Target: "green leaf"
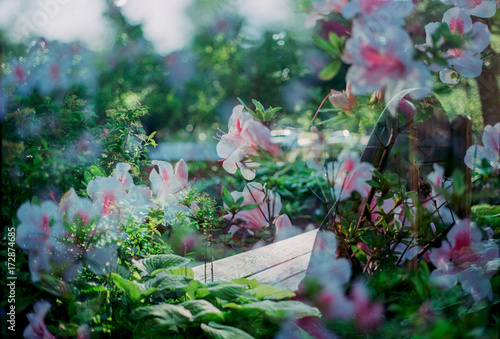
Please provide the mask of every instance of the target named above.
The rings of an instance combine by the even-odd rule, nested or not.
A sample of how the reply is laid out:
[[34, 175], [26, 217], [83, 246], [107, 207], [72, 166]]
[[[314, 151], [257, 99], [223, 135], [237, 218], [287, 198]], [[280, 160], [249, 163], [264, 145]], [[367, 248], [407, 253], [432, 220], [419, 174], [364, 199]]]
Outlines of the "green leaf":
[[153, 316], [158, 318], [157, 322], [163, 325], [167, 325], [175, 326], [179, 325], [183, 323], [187, 323], [192, 317], [191, 311], [182, 306], [173, 304], [163, 303], [161, 304], [148, 306], [137, 308], [134, 313], [137, 317], [144, 317], [148, 318]]
[[242, 285], [231, 283], [220, 284], [215, 286], [209, 287], [208, 290], [212, 295], [220, 299], [229, 301], [234, 300], [246, 295], [244, 291], [245, 287]]
[[237, 97], [237, 99], [240, 103], [240, 104], [244, 106], [246, 110], [254, 115], [255, 115], [255, 112], [248, 107], [243, 101], [241, 98]]
[[254, 99], [252, 99], [252, 103], [255, 105], [256, 109], [257, 110], [263, 112], [265, 111], [264, 106], [258, 101]]
[[200, 324], [203, 331], [208, 338], [221, 339], [236, 339], [234, 338], [243, 339], [253, 339], [254, 337], [243, 331], [237, 328], [229, 326], [222, 325], [215, 322], [210, 322], [208, 325], [204, 324]]
[[187, 265], [191, 260], [177, 255], [171, 254], [164, 254], [162, 255], [157, 255], [151, 256], [147, 258], [138, 260], [132, 260], [133, 265], [138, 268], [143, 272], [141, 276], [150, 275], [155, 271], [159, 269], [168, 270], [178, 268]]
[[238, 279], [234, 279], [230, 281], [237, 284], [246, 284], [250, 290], [251, 289], [252, 289], [260, 285], [260, 284], [257, 279], [251, 279], [242, 278]]
[[191, 283], [194, 278], [182, 275], [173, 275], [166, 272], [161, 272], [154, 277], [148, 280], [144, 284], [145, 288], [149, 289], [150, 288], [155, 288], [160, 291], [167, 289], [183, 289], [188, 287]]
[[461, 196], [465, 193], [466, 189], [466, 186], [464, 181], [463, 176], [460, 170], [454, 170], [452, 174], [452, 179], [454, 191], [456, 195]]
[[320, 79], [325, 81], [330, 80], [334, 77], [336, 76], [340, 69], [341, 65], [341, 61], [340, 59], [336, 59], [329, 64], [319, 73], [319, 77]]
[[260, 300], [264, 299], [269, 300], [274, 300], [289, 299], [295, 297], [295, 293], [288, 289], [289, 288], [275, 286], [271, 285], [261, 285], [246, 292]]
[[250, 204], [244, 205], [238, 208], [239, 211], [251, 210], [256, 208], [262, 204], [263, 203], [254, 203]]
[[325, 51], [331, 55], [336, 55], [338, 52], [338, 50], [328, 41], [320, 37], [316, 36], [314, 36], [313, 39], [319, 48]]
[[168, 273], [174, 275], [180, 275], [189, 277], [194, 278], [194, 273], [192, 268], [188, 267], [182, 267], [180, 268], [172, 269], [168, 270]]
[[309, 316], [321, 317], [321, 313], [317, 308], [311, 307], [299, 301], [280, 301], [276, 302], [268, 300], [261, 301], [242, 305], [240, 305], [233, 303], [228, 303], [223, 307], [237, 311], [256, 311], [265, 314], [267, 318], [278, 323], [291, 317], [298, 318]]
[[222, 192], [221, 190], [223, 202], [229, 207], [233, 206], [235, 204], [233, 196], [230, 193], [225, 187], [222, 187]]
[[86, 183], [89, 183], [92, 179], [93, 177], [91, 173], [87, 171], [84, 174], [84, 178]]
[[137, 302], [140, 300], [141, 296], [141, 288], [136, 282], [127, 280], [123, 278], [117, 274], [111, 272], [111, 276], [116, 286], [125, 293], [129, 299], [133, 302]]
[[202, 299], [196, 300], [190, 300], [181, 304], [181, 305], [191, 312], [193, 316], [191, 320], [194, 321], [199, 321], [206, 322], [214, 320], [224, 321], [224, 316], [222, 312], [216, 307], [209, 302]]

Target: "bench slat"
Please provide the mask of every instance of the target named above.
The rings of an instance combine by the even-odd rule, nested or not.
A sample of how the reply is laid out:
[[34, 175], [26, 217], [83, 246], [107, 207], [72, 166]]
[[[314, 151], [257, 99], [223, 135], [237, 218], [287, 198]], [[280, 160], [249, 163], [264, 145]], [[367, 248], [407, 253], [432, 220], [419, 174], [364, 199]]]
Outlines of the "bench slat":
[[[213, 262], [213, 281], [228, 281], [239, 278], [248, 278], [261, 277], [265, 279], [265, 283], [277, 283], [306, 270], [317, 233], [317, 229], [309, 232], [253, 250], [222, 259]], [[209, 263], [192, 267], [195, 279], [205, 282], [211, 282], [211, 265]], [[205, 276], [205, 264], [207, 276]]]

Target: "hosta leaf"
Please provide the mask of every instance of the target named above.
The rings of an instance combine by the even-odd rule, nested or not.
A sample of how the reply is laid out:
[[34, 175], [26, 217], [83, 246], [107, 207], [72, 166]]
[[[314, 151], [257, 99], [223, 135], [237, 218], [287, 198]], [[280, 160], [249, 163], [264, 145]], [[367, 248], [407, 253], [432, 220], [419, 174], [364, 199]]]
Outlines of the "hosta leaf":
[[135, 315], [139, 317], [144, 317], [148, 318], [152, 316], [157, 317], [156, 322], [159, 324], [169, 326], [175, 326], [180, 325], [189, 321], [192, 316], [191, 312], [182, 306], [173, 304], [163, 303], [165, 304], [161, 304], [148, 306], [137, 308], [135, 311]]
[[237, 299], [243, 296], [247, 296], [244, 291], [245, 287], [243, 285], [228, 283], [230, 284], [222, 284], [210, 287], [208, 289], [211, 294], [217, 298], [229, 301]]
[[58, 297], [66, 299], [72, 299], [79, 294], [79, 290], [75, 287], [73, 285], [69, 284], [64, 281], [50, 275], [42, 274], [41, 276], [41, 280], [38, 286], [50, 293]]
[[237, 284], [245, 284], [249, 287], [248, 288], [252, 289], [260, 285], [260, 284], [257, 279], [251, 279], [242, 278], [238, 279], [234, 279], [230, 281]]
[[196, 300], [190, 300], [182, 304], [180, 304], [191, 312], [193, 316], [192, 321], [201, 321], [206, 322], [210, 321], [215, 320], [223, 321], [224, 319], [223, 313], [216, 307], [209, 302], [202, 299]]
[[166, 254], [162, 255], [157, 255], [151, 256], [147, 258], [139, 260], [132, 260], [133, 265], [140, 269], [143, 273], [143, 276], [147, 275], [151, 275], [155, 270], [161, 269], [168, 270], [172, 269], [179, 268], [186, 265], [190, 262], [190, 259], [175, 255], [171, 254]]
[[152, 288], [156, 288], [157, 290], [174, 289], [180, 289], [188, 287], [191, 282], [192, 282], [193, 278], [191, 277], [180, 275], [173, 275], [166, 272], [163, 272], [158, 274], [154, 277], [148, 280], [144, 284], [145, 289]]
[[111, 273], [111, 276], [116, 286], [126, 294], [132, 302], [137, 302], [140, 300], [141, 296], [141, 289], [137, 283], [133, 281], [130, 281], [114, 273]]
[[194, 278], [194, 273], [191, 267], [183, 267], [181, 268], [172, 269], [168, 270], [168, 273], [174, 275], [181, 275], [189, 277]]
[[253, 339], [254, 337], [243, 331], [237, 328], [229, 326], [222, 325], [211, 321], [208, 325], [204, 324], [201, 324], [201, 327], [205, 334], [208, 338], [221, 339], [236, 339], [234, 338], [243, 339]]
[[256, 311], [264, 314], [271, 320], [278, 322], [292, 317], [295, 318], [300, 318], [308, 316], [315, 316], [320, 317], [321, 313], [317, 308], [311, 307], [299, 301], [280, 301], [276, 302], [268, 300], [257, 302], [242, 305], [238, 305], [233, 303], [228, 303], [223, 307], [238, 311]]
[[250, 294], [260, 300], [265, 299], [274, 300], [289, 299], [294, 297], [295, 293], [288, 289], [284, 287], [280, 287], [271, 285], [261, 285], [250, 290], [246, 292]]

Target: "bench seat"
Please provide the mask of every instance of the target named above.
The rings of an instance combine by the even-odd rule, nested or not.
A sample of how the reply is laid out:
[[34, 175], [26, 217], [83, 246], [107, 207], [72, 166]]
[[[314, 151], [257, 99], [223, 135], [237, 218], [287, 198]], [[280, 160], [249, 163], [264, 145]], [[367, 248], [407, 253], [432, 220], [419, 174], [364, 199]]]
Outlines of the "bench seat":
[[213, 281], [218, 282], [241, 278], [256, 279], [262, 284], [268, 284], [286, 287], [292, 290], [297, 290], [299, 283], [305, 276], [317, 232], [317, 229], [275, 243], [219, 260], [193, 267], [194, 276], [196, 280], [203, 282], [209, 282]]

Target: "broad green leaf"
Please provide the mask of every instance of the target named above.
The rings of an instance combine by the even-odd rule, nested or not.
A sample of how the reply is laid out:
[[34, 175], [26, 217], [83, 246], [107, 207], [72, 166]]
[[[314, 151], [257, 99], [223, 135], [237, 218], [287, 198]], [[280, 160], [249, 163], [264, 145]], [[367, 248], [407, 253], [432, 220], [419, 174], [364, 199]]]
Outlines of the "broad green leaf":
[[137, 308], [134, 312], [136, 316], [140, 317], [144, 317], [148, 318], [152, 316], [159, 318], [157, 322], [163, 325], [172, 325], [176, 326], [184, 322], [188, 322], [192, 317], [191, 312], [183, 306], [174, 304], [162, 303], [163, 304], [153, 305]]
[[250, 290], [251, 289], [252, 289], [260, 285], [260, 284], [257, 279], [251, 279], [242, 278], [238, 279], [234, 279], [230, 281], [237, 284], [246, 284]]
[[285, 320], [291, 317], [298, 318], [309, 316], [321, 317], [321, 313], [317, 308], [311, 307], [299, 301], [278, 301], [276, 302], [268, 300], [260, 301], [242, 305], [240, 305], [233, 303], [228, 303], [223, 307], [237, 311], [257, 311], [266, 315], [271, 320], [278, 322]]
[[208, 291], [214, 296], [220, 299], [229, 301], [237, 299], [243, 296], [247, 296], [244, 291], [245, 287], [242, 285], [230, 283], [226, 284], [221, 284], [214, 286], [208, 288]]
[[270, 285], [261, 285], [246, 292], [258, 299], [274, 300], [289, 299], [294, 297], [296, 294], [287, 288]]
[[190, 259], [179, 256], [172, 254], [165, 254], [161, 255], [157, 255], [151, 256], [147, 258], [136, 261], [137, 260], [132, 260], [133, 265], [140, 269], [143, 273], [143, 276], [147, 275], [151, 275], [155, 270], [162, 269], [166, 270], [178, 268], [184, 266], [190, 262]]
[[171, 269], [167, 271], [169, 274], [176, 275], [181, 275], [189, 277], [194, 278], [194, 273], [192, 268], [188, 267], [180, 267], [182, 268]]
[[148, 289], [153, 287], [161, 291], [167, 289], [181, 289], [185, 288], [189, 286], [193, 279], [194, 278], [182, 275], [174, 275], [163, 272], [158, 274], [144, 283], [145, 288]]
[[132, 302], [137, 302], [140, 300], [141, 296], [141, 288], [136, 282], [127, 280], [123, 278], [117, 274], [111, 272], [111, 276], [116, 286], [126, 294]]
[[193, 316], [191, 320], [194, 321], [201, 321], [206, 322], [214, 320], [224, 321], [224, 317], [223, 313], [216, 307], [208, 301], [201, 299], [196, 300], [190, 300], [181, 304], [185, 308], [190, 311]]
[[320, 79], [325, 81], [330, 80], [334, 77], [336, 76], [340, 69], [341, 65], [341, 60], [339, 59], [335, 59], [322, 70], [320, 71], [319, 76]]
[[210, 322], [208, 325], [204, 324], [200, 324], [203, 331], [208, 338], [221, 339], [253, 339], [254, 337], [243, 331], [237, 328], [229, 326], [222, 325], [215, 322]]

